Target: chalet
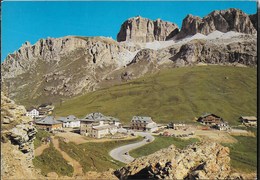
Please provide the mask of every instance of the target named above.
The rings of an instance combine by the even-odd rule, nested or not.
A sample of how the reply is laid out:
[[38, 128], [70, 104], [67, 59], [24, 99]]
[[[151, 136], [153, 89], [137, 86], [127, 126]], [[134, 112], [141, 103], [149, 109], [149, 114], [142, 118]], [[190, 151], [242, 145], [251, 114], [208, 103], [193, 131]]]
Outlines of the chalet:
[[33, 108], [34, 109], [28, 109], [26, 115], [27, 116], [31, 116], [29, 117], [35, 118], [39, 117], [39, 111], [37, 109]]
[[257, 126], [257, 118], [254, 116], [242, 116], [239, 118], [241, 122], [245, 125], [252, 126]]
[[131, 121], [131, 129], [133, 130], [137, 130], [148, 131], [153, 132], [158, 130], [158, 128], [157, 124], [153, 121], [151, 117], [135, 116], [134, 115]]
[[65, 128], [69, 128], [80, 127], [80, 120], [75, 117], [76, 116], [70, 115], [66, 117], [61, 117], [56, 120], [62, 122], [62, 126]]
[[37, 128], [39, 129], [43, 129], [48, 131], [62, 129], [62, 122], [58, 121], [55, 120], [53, 116], [46, 116], [46, 117], [40, 120], [36, 121], [35, 122]]
[[198, 122], [200, 122], [205, 125], [210, 125], [210, 126], [219, 124], [223, 122], [224, 122], [222, 118], [214, 114], [206, 113], [208, 114], [205, 114], [200, 117], [199, 116]]

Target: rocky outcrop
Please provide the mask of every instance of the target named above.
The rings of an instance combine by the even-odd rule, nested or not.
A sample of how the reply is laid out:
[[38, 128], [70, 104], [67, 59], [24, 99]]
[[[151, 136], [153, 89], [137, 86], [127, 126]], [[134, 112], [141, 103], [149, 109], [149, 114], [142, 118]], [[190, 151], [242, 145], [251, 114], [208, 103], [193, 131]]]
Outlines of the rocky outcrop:
[[137, 63], [142, 61], [145, 62], [151, 62], [156, 60], [156, 51], [151, 49], [143, 49], [139, 51], [133, 59], [128, 65], [128, 66], [134, 63]]
[[155, 40], [160, 41], [164, 41], [169, 39], [176, 35], [179, 31], [177, 25], [169, 22], [163, 21], [159, 19], [153, 21], [149, 19], [138, 16], [137, 17], [131, 18], [124, 22], [121, 26], [121, 28], [117, 36], [117, 40], [118, 42], [125, 41], [140, 42], [144, 43], [145, 42], [151, 42]]
[[220, 145], [216, 143], [210, 142], [200, 142], [189, 146], [183, 150], [177, 149], [173, 144], [168, 148], [159, 151], [146, 157], [138, 158], [131, 163], [120, 169], [114, 172], [118, 178], [123, 179], [224, 179], [229, 177], [230, 173], [230, 165], [229, 148]]
[[227, 64], [225, 65], [234, 64], [241, 64], [249, 66], [256, 66], [257, 62], [257, 51], [256, 40], [255, 36], [247, 35], [242, 35], [233, 39], [232, 38], [225, 40], [216, 40], [212, 41], [200, 40], [194, 40], [182, 45], [178, 50], [173, 48], [172, 53], [173, 56], [170, 59], [176, 64], [180, 66], [190, 65], [199, 63], [214, 64]]
[[[189, 14], [183, 21], [181, 30], [179, 34], [175, 37], [178, 39], [185, 38], [183, 37], [194, 35], [197, 33], [201, 33], [202, 34], [207, 35], [212, 32], [217, 30], [221, 32], [225, 32], [232, 31], [244, 33], [249, 34], [255, 34], [256, 32], [255, 24], [254, 20], [254, 16], [250, 18], [250, 16], [249, 16], [242, 11], [238, 9], [230, 8], [231, 9], [223, 10], [218, 10], [214, 11], [208, 15], [201, 19], [200, 17], [194, 16]], [[252, 24], [252, 20], [253, 18], [253, 22]]]
[[6, 179], [33, 179], [41, 177], [40, 173], [36, 170], [33, 167], [32, 159], [34, 158], [34, 146], [33, 142], [35, 138], [37, 131], [31, 123], [32, 119], [25, 116], [26, 111], [24, 107], [16, 105], [13, 101], [8, 98], [1, 92], [1, 153], [1, 178]]

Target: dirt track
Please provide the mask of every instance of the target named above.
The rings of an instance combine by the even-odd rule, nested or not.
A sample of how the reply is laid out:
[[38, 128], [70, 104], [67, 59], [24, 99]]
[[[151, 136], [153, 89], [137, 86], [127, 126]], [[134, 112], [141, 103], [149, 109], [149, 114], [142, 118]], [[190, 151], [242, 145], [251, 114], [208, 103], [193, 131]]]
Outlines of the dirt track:
[[52, 137], [52, 141], [54, 146], [62, 155], [65, 160], [69, 162], [69, 164], [73, 166], [74, 170], [73, 175], [73, 177], [78, 176], [82, 176], [83, 174], [82, 167], [79, 162], [69, 156], [66, 152], [62, 151], [59, 147], [59, 141], [58, 139], [54, 139], [54, 137]]
[[35, 156], [40, 156], [43, 152], [43, 151], [49, 147], [49, 144], [42, 144], [42, 145], [37, 148], [36, 148], [34, 152]]

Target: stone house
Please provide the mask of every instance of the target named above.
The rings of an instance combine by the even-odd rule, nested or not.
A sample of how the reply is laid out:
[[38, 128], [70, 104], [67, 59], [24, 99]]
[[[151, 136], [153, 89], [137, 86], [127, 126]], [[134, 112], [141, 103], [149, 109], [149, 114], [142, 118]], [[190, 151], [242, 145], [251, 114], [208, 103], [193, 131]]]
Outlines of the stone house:
[[80, 120], [78, 119], [73, 115], [70, 115], [66, 117], [61, 117], [56, 120], [62, 122], [62, 126], [65, 128], [69, 128], [80, 127]]
[[257, 126], [257, 118], [254, 116], [242, 116], [239, 118], [241, 122], [245, 125], [250, 126]]
[[35, 122], [37, 128], [40, 129], [46, 130], [49, 131], [54, 130], [58, 130], [62, 129], [62, 122], [58, 121], [55, 120], [53, 116], [46, 116], [46, 117], [40, 120], [36, 121]]
[[131, 129], [134, 130], [148, 131], [153, 132], [158, 130], [158, 125], [153, 121], [151, 117], [137, 116], [133, 116], [132, 120], [131, 121]]

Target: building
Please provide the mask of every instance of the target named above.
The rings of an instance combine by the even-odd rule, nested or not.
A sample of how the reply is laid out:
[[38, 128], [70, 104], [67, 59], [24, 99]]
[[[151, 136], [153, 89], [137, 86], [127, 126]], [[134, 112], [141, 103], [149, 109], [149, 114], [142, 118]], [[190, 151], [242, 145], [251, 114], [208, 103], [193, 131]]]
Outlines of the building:
[[227, 122], [221, 122], [221, 123], [214, 125], [211, 127], [217, 129], [221, 131], [225, 131], [231, 129]]
[[151, 117], [135, 116], [134, 115], [131, 121], [131, 129], [134, 130], [148, 131], [153, 132], [158, 130], [158, 128], [157, 124], [153, 121]]
[[40, 117], [44, 117], [52, 114], [53, 110], [54, 110], [54, 106], [46, 104], [43, 104], [38, 107], [39, 115]]
[[184, 129], [186, 128], [186, 124], [182, 123], [174, 123], [172, 122], [168, 124], [167, 127], [169, 129], [179, 130]]
[[205, 114], [200, 117], [199, 116], [198, 122], [200, 122], [205, 125], [210, 125], [210, 126], [219, 124], [223, 122], [224, 122], [222, 118], [214, 114], [207, 113]]
[[107, 135], [112, 135], [116, 133], [121, 124], [119, 120], [113, 117], [109, 116], [104, 116], [103, 114], [96, 112], [97, 113], [92, 113], [87, 115], [85, 118], [81, 119], [80, 120], [80, 134], [83, 135], [96, 138], [101, 138]]
[[33, 108], [34, 109], [31, 109], [27, 110], [26, 116], [31, 116], [29, 117], [35, 118], [39, 117], [39, 111], [38, 110]]
[[61, 117], [56, 120], [62, 122], [63, 129], [64, 128], [69, 128], [80, 127], [80, 120], [78, 119], [73, 115], [70, 115], [66, 117]]
[[106, 136], [107, 135], [115, 135], [113, 134], [117, 133], [117, 128], [118, 130], [117, 126], [113, 125], [105, 124], [101, 124], [103, 125], [93, 126], [92, 126], [88, 132], [88, 136], [90, 137], [97, 138], [102, 138]]
[[239, 118], [242, 123], [247, 126], [257, 126], [257, 118], [254, 116], [242, 116]]
[[46, 130], [49, 131], [62, 129], [62, 122], [58, 121], [55, 120], [53, 116], [46, 116], [46, 117], [40, 120], [36, 121], [35, 122], [37, 128], [40, 129]]

